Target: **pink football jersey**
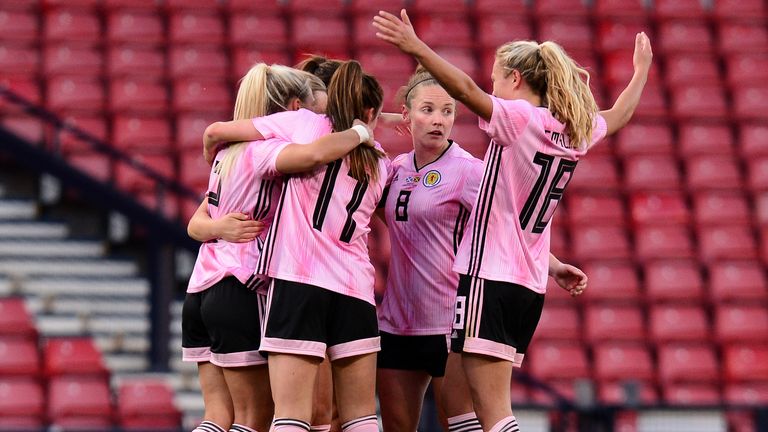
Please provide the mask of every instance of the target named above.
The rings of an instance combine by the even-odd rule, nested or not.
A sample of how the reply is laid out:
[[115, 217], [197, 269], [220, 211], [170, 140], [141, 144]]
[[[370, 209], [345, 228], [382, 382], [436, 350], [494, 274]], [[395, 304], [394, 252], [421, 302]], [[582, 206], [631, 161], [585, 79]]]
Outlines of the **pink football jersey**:
[[606, 135], [606, 122], [598, 114], [590, 142], [573, 147], [564, 131], [564, 125], [555, 119], [547, 108], [534, 106], [523, 100], [504, 100], [491, 96], [493, 104], [492, 118], [487, 122], [480, 118], [480, 126], [492, 139], [485, 156], [485, 172], [469, 222], [466, 235], [459, 249], [454, 269], [459, 273], [486, 279], [514, 283], [545, 294], [550, 246], [550, 220], [574, 172], [579, 158]]
[[[305, 174], [291, 176], [285, 183], [275, 219], [269, 231], [257, 271], [275, 278], [314, 285], [375, 304], [373, 291], [374, 269], [369, 258], [367, 246], [370, 218], [380, 199], [387, 179], [388, 159], [380, 159], [378, 166], [379, 175], [377, 182], [359, 182], [350, 176], [348, 161], [344, 158]], [[278, 137], [294, 143], [308, 143], [331, 132], [331, 123], [327, 117], [307, 110], [299, 110], [253, 119], [254, 126], [264, 137]]]
[[453, 142], [436, 161], [416, 169], [413, 151], [399, 156], [392, 162], [391, 181], [386, 201], [385, 212], [391, 245], [391, 252], [386, 289], [378, 311], [380, 329], [389, 333], [404, 335], [429, 335], [450, 333], [459, 276], [451, 269], [482, 178], [482, 163], [460, 147], [458, 143]]
[[[218, 172], [220, 162], [230, 149], [224, 149], [217, 154], [211, 171], [207, 196], [209, 216], [213, 219], [217, 219], [229, 213], [236, 212], [248, 213], [254, 219], [264, 221], [267, 225], [271, 223], [282, 188], [283, 180], [275, 166], [275, 162], [279, 153], [289, 143], [279, 138], [248, 143], [242, 153], [225, 178], [221, 179]], [[266, 289], [266, 277], [261, 275], [253, 276], [260, 254], [261, 246], [267, 234], [263, 234], [255, 241], [244, 243], [232, 243], [221, 240], [214, 240], [204, 243], [201, 247], [189, 283], [187, 291], [191, 293], [203, 291], [228, 275], [232, 275], [251, 289]]]

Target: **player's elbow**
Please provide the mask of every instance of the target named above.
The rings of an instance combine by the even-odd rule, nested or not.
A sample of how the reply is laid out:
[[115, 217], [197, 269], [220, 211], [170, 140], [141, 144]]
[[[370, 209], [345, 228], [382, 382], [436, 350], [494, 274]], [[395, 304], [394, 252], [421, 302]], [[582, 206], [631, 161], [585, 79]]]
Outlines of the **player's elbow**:
[[222, 122], [215, 122], [210, 125], [205, 129], [204, 136], [204, 140], [206, 147], [213, 147], [217, 142], [221, 141], [221, 131], [223, 124]]

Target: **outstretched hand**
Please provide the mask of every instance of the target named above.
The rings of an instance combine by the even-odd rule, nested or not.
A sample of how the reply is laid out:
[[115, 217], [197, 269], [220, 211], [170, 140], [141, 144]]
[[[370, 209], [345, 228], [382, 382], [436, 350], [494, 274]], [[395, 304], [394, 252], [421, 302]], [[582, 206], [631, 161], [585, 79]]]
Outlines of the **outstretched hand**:
[[393, 113], [381, 113], [379, 117], [379, 125], [390, 129], [394, 129], [398, 135], [405, 136], [410, 136], [411, 134], [410, 127], [409, 123], [405, 121], [403, 114]]
[[377, 29], [376, 36], [381, 39], [396, 46], [405, 53], [410, 54], [414, 54], [419, 46], [422, 42], [417, 36], [406, 12], [403, 8], [400, 13], [400, 18], [390, 13], [384, 11], [380, 11], [378, 16], [374, 16], [373, 26]]
[[634, 53], [633, 58], [633, 63], [635, 71], [639, 71], [647, 73], [649, 70], [651, 65], [653, 54], [649, 38], [644, 32], [640, 32], [636, 36]]
[[585, 273], [577, 267], [567, 264], [562, 264], [551, 275], [558, 285], [570, 293], [573, 298], [581, 294], [587, 286], [588, 279]]

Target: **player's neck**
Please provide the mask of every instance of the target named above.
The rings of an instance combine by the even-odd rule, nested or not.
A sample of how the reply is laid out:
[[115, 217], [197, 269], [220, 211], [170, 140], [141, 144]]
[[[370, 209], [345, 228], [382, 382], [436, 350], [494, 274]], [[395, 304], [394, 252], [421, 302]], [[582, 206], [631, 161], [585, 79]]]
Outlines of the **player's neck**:
[[439, 147], [431, 148], [420, 146], [415, 147], [414, 152], [414, 161], [417, 169], [420, 169], [425, 166], [437, 160], [447, 149], [450, 145], [450, 142], [446, 141], [443, 145]]

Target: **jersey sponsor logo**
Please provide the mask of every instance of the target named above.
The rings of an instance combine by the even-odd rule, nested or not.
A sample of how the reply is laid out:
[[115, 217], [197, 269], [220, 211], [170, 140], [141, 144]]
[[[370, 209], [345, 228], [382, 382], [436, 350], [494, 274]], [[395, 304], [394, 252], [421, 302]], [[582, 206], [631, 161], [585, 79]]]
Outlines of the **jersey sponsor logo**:
[[439, 184], [441, 180], [441, 175], [439, 171], [435, 170], [431, 170], [425, 174], [423, 182], [425, 187], [431, 188]]

